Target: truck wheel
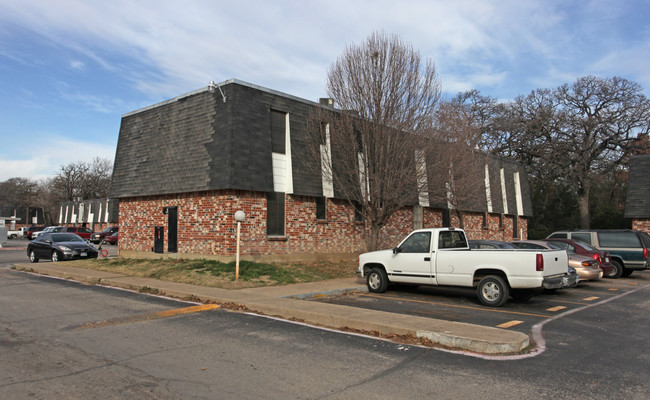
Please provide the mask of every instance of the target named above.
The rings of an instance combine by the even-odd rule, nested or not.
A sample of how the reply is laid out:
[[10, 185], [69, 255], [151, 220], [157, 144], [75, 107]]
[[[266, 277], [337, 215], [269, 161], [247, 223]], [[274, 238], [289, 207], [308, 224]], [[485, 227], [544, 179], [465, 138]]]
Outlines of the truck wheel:
[[484, 277], [479, 283], [477, 290], [478, 296], [481, 303], [487, 306], [499, 307], [507, 302], [509, 295], [509, 289], [507, 283], [499, 276], [492, 275]]
[[37, 263], [39, 260], [39, 258], [38, 258], [33, 250], [31, 250], [29, 254], [29, 258], [31, 263]]
[[612, 265], [614, 266], [614, 270], [608, 275], [605, 277], [609, 278], [616, 279], [620, 278], [623, 274], [623, 269], [624, 271], [622, 264], [618, 261], [614, 260], [611, 260]]
[[369, 291], [375, 293], [382, 293], [386, 291], [388, 284], [388, 279], [386, 274], [384, 270], [380, 268], [373, 268], [370, 272], [367, 277], [367, 286]]

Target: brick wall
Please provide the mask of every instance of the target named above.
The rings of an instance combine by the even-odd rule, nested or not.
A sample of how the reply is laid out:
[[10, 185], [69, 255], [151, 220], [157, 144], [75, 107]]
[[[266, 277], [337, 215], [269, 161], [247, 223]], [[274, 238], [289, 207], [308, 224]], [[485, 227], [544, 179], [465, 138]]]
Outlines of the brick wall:
[[[246, 218], [241, 227], [240, 254], [245, 258], [283, 254], [299, 255], [320, 254], [346, 254], [366, 251], [367, 226], [354, 220], [354, 210], [346, 200], [327, 199], [327, 220], [316, 220], [316, 203], [314, 197], [290, 195], [286, 196], [285, 237], [269, 237], [266, 233], [267, 216], [266, 209], [267, 193], [230, 190], [205, 192], [121, 199], [119, 212], [120, 228], [119, 252], [152, 252], [155, 226], [165, 226], [165, 251], [167, 250], [168, 232], [168, 216], [162, 213], [163, 207], [178, 207], [178, 253], [230, 257], [236, 254], [236, 224], [233, 214], [239, 210], [245, 211]], [[504, 229], [499, 229], [499, 216], [490, 214], [488, 218], [488, 229], [483, 229], [483, 214], [475, 213], [464, 216], [466, 229], [470, 238], [487, 238], [501, 240], [512, 240], [512, 216], [504, 216]], [[395, 213], [387, 225], [383, 228], [380, 246], [384, 248], [395, 247], [414, 227], [413, 208], [407, 207]], [[442, 227], [442, 210], [424, 208], [423, 213], [423, 227]], [[519, 218], [519, 227], [526, 228], [526, 219]], [[452, 226], [460, 226], [453, 219]]]
[[633, 219], [632, 222], [632, 229], [637, 230], [644, 231], [650, 234], [650, 219]]

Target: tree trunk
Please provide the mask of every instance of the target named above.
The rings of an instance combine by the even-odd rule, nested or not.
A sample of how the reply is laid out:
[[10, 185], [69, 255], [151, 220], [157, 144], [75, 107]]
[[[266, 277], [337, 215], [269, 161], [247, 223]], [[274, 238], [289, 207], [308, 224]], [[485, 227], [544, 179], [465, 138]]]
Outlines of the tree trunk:
[[590, 189], [586, 188], [578, 193], [578, 201], [580, 217], [580, 229], [590, 229], [590, 216], [589, 205]]
[[370, 226], [370, 241], [368, 245], [368, 251], [375, 251], [379, 249], [379, 241], [381, 226], [371, 225]]

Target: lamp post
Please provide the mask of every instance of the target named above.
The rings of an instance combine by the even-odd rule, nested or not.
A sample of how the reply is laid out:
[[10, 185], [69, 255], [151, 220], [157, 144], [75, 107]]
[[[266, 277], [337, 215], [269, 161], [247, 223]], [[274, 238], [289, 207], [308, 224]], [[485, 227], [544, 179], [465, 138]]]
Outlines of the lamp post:
[[240, 210], [236, 212], [234, 216], [237, 223], [236, 246], [236, 267], [235, 280], [238, 280], [239, 274], [239, 259], [240, 237], [240, 230], [241, 222], [245, 220], [245, 213]]

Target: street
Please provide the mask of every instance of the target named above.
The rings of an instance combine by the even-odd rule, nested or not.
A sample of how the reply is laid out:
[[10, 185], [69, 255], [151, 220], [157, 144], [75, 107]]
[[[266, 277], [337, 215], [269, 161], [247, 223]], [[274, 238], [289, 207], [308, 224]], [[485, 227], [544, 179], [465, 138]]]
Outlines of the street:
[[645, 399], [650, 397], [650, 360], [648, 348], [650, 319], [647, 281], [646, 286], [610, 301], [549, 322], [544, 327], [546, 349], [535, 356], [491, 359], [427, 348], [398, 344], [358, 335], [351, 335], [269, 318], [217, 309], [183, 312], [196, 304], [109, 288], [38, 276], [11, 270], [9, 264], [28, 260], [23, 249], [5, 249], [0, 253], [0, 398], [71, 398], [239, 399], [254, 398], [301, 399], [333, 399], [364, 398], [383, 399], [462, 398], [469, 399], [498, 398]]

